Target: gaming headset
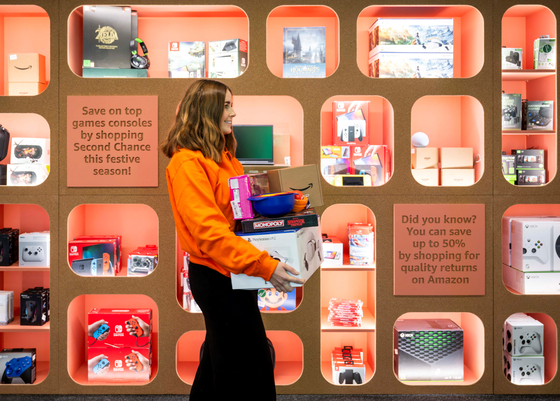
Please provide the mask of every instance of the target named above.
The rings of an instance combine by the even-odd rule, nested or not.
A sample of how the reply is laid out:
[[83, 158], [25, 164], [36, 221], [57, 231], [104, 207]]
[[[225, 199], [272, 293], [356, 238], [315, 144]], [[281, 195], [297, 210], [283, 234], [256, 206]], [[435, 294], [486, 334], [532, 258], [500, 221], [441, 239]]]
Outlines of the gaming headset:
[[[148, 50], [144, 42], [140, 38], [136, 38], [130, 41], [130, 45], [131, 57], [130, 61], [132, 69], [148, 69], [150, 66], [150, 61], [148, 55]], [[143, 57], [139, 55], [136, 49], [136, 43], [138, 43], [142, 49], [143, 53]]]

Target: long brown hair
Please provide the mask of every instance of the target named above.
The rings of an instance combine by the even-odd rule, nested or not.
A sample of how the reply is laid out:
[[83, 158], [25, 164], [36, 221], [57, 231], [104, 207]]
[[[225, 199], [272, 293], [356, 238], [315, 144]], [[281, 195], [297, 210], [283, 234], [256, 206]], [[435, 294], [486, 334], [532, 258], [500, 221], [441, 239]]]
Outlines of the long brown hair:
[[188, 88], [184, 97], [181, 102], [173, 125], [160, 148], [167, 157], [171, 158], [180, 148], [184, 148], [195, 151], [200, 150], [204, 157], [212, 159], [217, 163], [221, 162], [223, 149], [228, 149], [235, 157], [236, 143], [233, 133], [224, 136], [220, 127], [225, 105], [225, 98], [227, 91], [232, 91], [228, 86], [218, 81], [202, 79], [196, 81]]

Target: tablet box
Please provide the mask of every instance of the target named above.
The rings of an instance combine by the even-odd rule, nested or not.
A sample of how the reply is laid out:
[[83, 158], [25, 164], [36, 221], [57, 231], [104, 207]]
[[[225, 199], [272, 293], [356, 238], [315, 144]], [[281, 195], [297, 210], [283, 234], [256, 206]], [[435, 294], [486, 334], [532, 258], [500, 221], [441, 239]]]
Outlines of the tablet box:
[[205, 67], [205, 42], [203, 41], [190, 42], [170, 41], [168, 44], [168, 76], [172, 78], [203, 78], [206, 76]]
[[536, 39], [534, 42], [534, 50], [533, 54], [534, 58], [533, 63], [533, 69], [555, 69], [556, 59], [556, 38], [550, 38], [547, 36], [541, 36], [541, 38]]
[[515, 129], [520, 130], [522, 126], [522, 121], [521, 117], [522, 113], [521, 94], [512, 94], [502, 93], [502, 129]]
[[[0, 375], [2, 384], [33, 384], [36, 379], [36, 348], [4, 348], [0, 353]], [[12, 374], [9, 374], [6, 370], [8, 364], [13, 367]], [[18, 374], [16, 370], [18, 366], [22, 369], [24, 369], [22, 373]], [[15, 360], [20, 360], [19, 363]]]
[[322, 266], [341, 266], [344, 264], [343, 257], [343, 243], [336, 237], [329, 237], [325, 238], [322, 238], [323, 245], [324, 259]]
[[[96, 338], [95, 331], [88, 333], [88, 348], [104, 348], [110, 345], [121, 347], [149, 348], [152, 337], [152, 310], [149, 308], [123, 309], [115, 308], [93, 308], [88, 314], [88, 326], [101, 322], [109, 327], [108, 336], [104, 339]], [[131, 325], [127, 322], [135, 317], [139, 321], [139, 324], [142, 329], [142, 333], [140, 337], [136, 337]]]
[[540, 385], [544, 384], [545, 360], [544, 356], [522, 357], [513, 357], [503, 350], [502, 367], [503, 371], [507, 379], [514, 384], [521, 385]]
[[8, 83], [39, 83], [46, 84], [45, 56], [37, 53], [19, 53], [17, 54], [9, 54], [8, 61]]
[[520, 149], [512, 151], [513, 156], [515, 159], [515, 169], [518, 170], [544, 169], [545, 163], [545, 151], [542, 149]]
[[19, 266], [31, 266], [46, 267], [50, 266], [50, 232], [34, 232], [32, 233], [23, 233], [19, 235]]
[[472, 169], [474, 164], [473, 159], [473, 148], [463, 147], [459, 147], [457, 148], [440, 148], [440, 160], [442, 169]]
[[333, 101], [332, 107], [333, 117], [333, 145], [369, 144], [368, 124], [369, 116], [369, 101]]
[[439, 186], [439, 169], [435, 168], [428, 169], [411, 169], [412, 174], [416, 181], [426, 186]]
[[432, 147], [426, 147], [422, 148], [411, 148], [412, 160], [412, 168], [417, 170], [424, 169], [437, 169], [439, 160], [439, 153], [438, 148]]
[[33, 96], [37, 95], [41, 93], [46, 89], [47, 85], [46, 83], [37, 83], [35, 82], [21, 83], [8, 83], [8, 91], [10, 96]]
[[310, 199], [310, 207], [318, 207], [323, 205], [323, 200], [320, 175], [318, 165], [306, 165], [304, 166], [267, 171], [269, 186], [271, 193], [299, 190]]
[[42, 138], [29, 138], [13, 137], [11, 141], [10, 164], [29, 164], [34, 163], [47, 165], [50, 164], [50, 139]]
[[231, 78], [239, 76], [246, 70], [248, 63], [248, 45], [247, 40], [237, 39], [227, 40], [209, 42], [208, 69], [208, 77], [213, 78]]
[[[237, 235], [251, 243], [258, 249], [262, 251], [267, 251], [270, 256], [278, 260], [288, 264], [294, 268], [300, 273], [297, 277], [307, 280], [319, 267], [324, 260], [321, 236], [322, 236], [320, 226], [289, 230], [250, 234], [240, 233], [236, 233]], [[271, 283], [260, 277], [248, 276], [244, 274], [231, 274], [232, 289], [254, 289], [269, 288], [273, 287]], [[302, 285], [296, 284], [291, 285], [297, 287]]]
[[[99, 348], [88, 347], [88, 366], [87, 373], [89, 382], [125, 383], [131, 383], [146, 382], [150, 380], [152, 359], [152, 351], [151, 345], [143, 348], [133, 347], [115, 348], [111, 347]], [[129, 356], [136, 353], [141, 355], [136, 357], [140, 360], [141, 366], [137, 364], [133, 365]]]
[[544, 185], [546, 182], [546, 171], [543, 169], [533, 169], [535, 170], [527, 169], [523, 170], [518, 168], [517, 173], [517, 185]]
[[48, 176], [48, 165], [36, 164], [8, 164], [7, 171], [7, 186], [35, 186], [41, 184]]
[[552, 130], [553, 128], [554, 110], [553, 106], [554, 102], [552, 101], [527, 101], [527, 130]]
[[390, 78], [453, 78], [453, 54], [447, 53], [397, 53], [379, 52], [369, 59], [369, 72], [371, 77]]
[[503, 283], [508, 287], [522, 294], [532, 295], [537, 294], [560, 294], [560, 272], [539, 272], [535, 273], [529, 272], [526, 273], [506, 265], [502, 265], [503, 273]]
[[522, 56], [523, 52], [522, 48], [507, 48], [503, 47], [502, 50], [502, 70], [513, 70], [522, 69], [523, 60]]
[[473, 168], [469, 169], [441, 169], [441, 186], [469, 186], [475, 184], [475, 172]]

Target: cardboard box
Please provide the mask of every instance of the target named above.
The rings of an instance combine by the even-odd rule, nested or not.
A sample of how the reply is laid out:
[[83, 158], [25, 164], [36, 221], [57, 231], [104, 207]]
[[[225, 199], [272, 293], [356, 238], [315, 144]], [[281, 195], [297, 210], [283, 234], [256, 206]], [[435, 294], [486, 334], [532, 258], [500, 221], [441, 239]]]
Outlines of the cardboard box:
[[146, 382], [150, 380], [152, 359], [152, 351], [151, 347], [141, 348], [134, 347], [116, 348], [111, 347], [101, 348], [96, 348], [88, 347], [88, 362], [87, 376], [89, 382], [123, 383], [124, 384], [129, 383], [134, 384], [140, 382]]
[[46, 84], [47, 80], [46, 79], [45, 56], [37, 53], [20, 53], [16, 54], [9, 54], [8, 67], [8, 83], [41, 83]]
[[0, 353], [0, 368], [1, 384], [33, 384], [36, 379], [36, 348], [15, 348], [11, 349], [5, 348]]
[[209, 42], [208, 71], [208, 77], [213, 78], [233, 78], [239, 76], [246, 70], [248, 63], [248, 44], [246, 40], [238, 39], [226, 40]]
[[325, 27], [297, 27], [283, 28], [283, 78], [324, 78], [326, 75], [326, 59], [325, 54], [326, 50]]
[[324, 259], [322, 266], [342, 266], [344, 262], [343, 259], [343, 243], [336, 237], [329, 237], [325, 238], [322, 238], [323, 245]]
[[274, 164], [279, 165], [284, 165], [291, 166], [291, 137], [289, 133], [277, 133], [273, 132], [273, 160]]
[[533, 62], [533, 69], [555, 69], [556, 59], [556, 38], [550, 38], [546, 35], [542, 36], [534, 41]]
[[416, 181], [423, 185], [428, 186], [439, 186], [439, 169], [435, 168], [429, 169], [411, 169], [412, 174]]
[[88, 348], [104, 348], [108, 346], [143, 348], [150, 348], [150, 344], [152, 337], [152, 310], [149, 308], [138, 308], [134, 309], [120, 308], [93, 308], [88, 314]]
[[439, 152], [438, 148], [432, 147], [427, 147], [423, 148], [411, 148], [412, 160], [412, 168], [417, 170], [426, 169], [437, 169], [439, 160]]
[[320, 225], [320, 219], [313, 209], [309, 209], [296, 213], [291, 213], [277, 218], [261, 217], [253, 219], [246, 219], [241, 222], [241, 229], [243, 233], [253, 233], [273, 231], [280, 231], [288, 229], [296, 229], [306, 227], [315, 227]]
[[318, 207], [323, 205], [323, 201], [320, 176], [319, 170], [317, 165], [306, 165], [304, 166], [287, 168], [283, 169], [267, 171], [269, 182], [270, 191], [273, 193], [298, 190], [308, 197], [310, 202], [310, 207]]
[[369, 109], [370, 101], [333, 101], [332, 109], [333, 111], [333, 141], [334, 145], [347, 145], [358, 144], [367, 146], [370, 137], [368, 131]]
[[[307, 280], [319, 267], [324, 260], [321, 236], [321, 228], [318, 226], [290, 230], [250, 234], [236, 233], [242, 238], [250, 242], [258, 249], [262, 251], [267, 251], [271, 257], [288, 264], [294, 268], [300, 273], [297, 277]], [[272, 284], [260, 277], [248, 276], [244, 274], [231, 274], [232, 289], [252, 289], [273, 288]], [[295, 287], [302, 286], [299, 284], [291, 284]]]
[[370, 77], [389, 78], [453, 78], [453, 54], [443, 53], [395, 53], [379, 52], [369, 59], [369, 71]]
[[190, 42], [174, 41], [170, 41], [168, 44], [168, 76], [172, 78], [202, 78], [206, 77], [205, 64], [205, 42], [203, 41]]
[[7, 186], [34, 186], [39, 185], [47, 179], [48, 175], [48, 165], [34, 164], [7, 164]]
[[19, 266], [50, 267], [50, 232], [33, 232], [31, 233], [23, 233], [19, 235]]
[[514, 384], [519, 385], [540, 385], [544, 384], [545, 366], [545, 360], [544, 356], [523, 357], [513, 357], [503, 350], [502, 369], [507, 379]]
[[502, 70], [513, 70], [522, 69], [523, 60], [522, 56], [523, 52], [522, 48], [507, 48], [503, 47], [502, 50]]
[[527, 101], [527, 130], [553, 130], [554, 110], [554, 103], [551, 99], [551, 101]]
[[473, 153], [473, 148], [463, 147], [457, 148], [440, 148], [440, 160], [442, 169], [472, 169], [474, 164]]
[[538, 272], [534, 273], [530, 272], [524, 272], [507, 265], [502, 265], [503, 276], [503, 283], [508, 287], [519, 293], [529, 295], [534, 295], [538, 294], [545, 295], [555, 295], [560, 294], [560, 272]]
[[47, 87], [47, 83], [39, 83], [32, 82], [28, 83], [8, 83], [8, 88], [9, 96], [34, 96], [39, 94], [43, 92]]
[[50, 139], [40, 138], [30, 138], [12, 137], [11, 141], [10, 162], [12, 164], [29, 164], [34, 163], [46, 165], [50, 164]]
[[522, 126], [521, 110], [522, 110], [521, 94], [512, 94], [502, 93], [502, 129], [516, 129], [520, 130]]
[[441, 169], [441, 186], [469, 186], [475, 184], [475, 173], [474, 169]]

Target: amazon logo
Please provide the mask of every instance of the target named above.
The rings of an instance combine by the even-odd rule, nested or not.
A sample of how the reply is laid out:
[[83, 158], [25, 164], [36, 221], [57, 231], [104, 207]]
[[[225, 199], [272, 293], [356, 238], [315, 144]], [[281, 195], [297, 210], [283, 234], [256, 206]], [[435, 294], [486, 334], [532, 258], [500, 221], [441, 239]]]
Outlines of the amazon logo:
[[303, 188], [294, 188], [290, 187], [291, 190], [296, 191], [302, 191], [302, 192], [307, 190], [313, 188], [313, 183], [309, 183], [309, 185], [307, 187]]
[[32, 65], [30, 65], [26, 67], [20, 67], [14, 66], [16, 69], [21, 70], [27, 70], [32, 68]]

